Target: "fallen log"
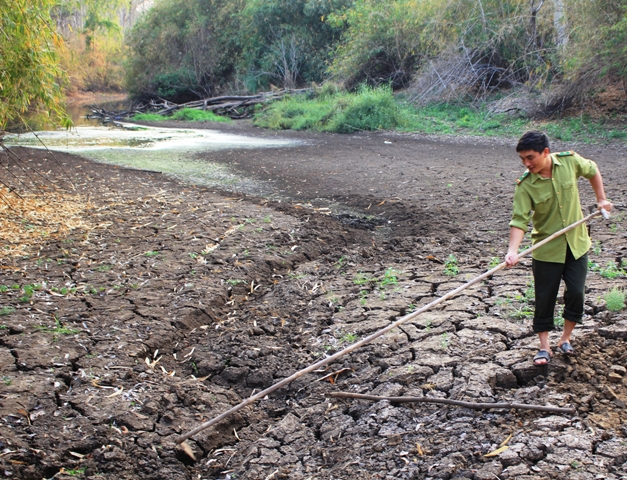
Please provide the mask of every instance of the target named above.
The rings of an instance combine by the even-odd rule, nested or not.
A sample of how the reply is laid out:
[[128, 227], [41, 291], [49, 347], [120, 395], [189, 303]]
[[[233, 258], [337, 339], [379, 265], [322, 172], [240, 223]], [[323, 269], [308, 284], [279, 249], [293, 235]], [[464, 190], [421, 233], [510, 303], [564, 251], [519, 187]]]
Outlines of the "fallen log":
[[234, 119], [245, 118], [249, 113], [248, 109], [241, 113], [236, 110], [242, 108], [247, 109], [255, 105], [282, 98], [287, 95], [305, 93], [312, 91], [311, 87], [301, 89], [289, 89], [264, 92], [254, 95], [226, 95], [206, 98], [178, 104], [162, 99], [158, 101], [153, 100], [149, 103], [130, 108], [126, 110], [110, 111], [95, 105], [90, 105], [91, 113], [87, 118], [95, 118], [105, 121], [118, 120], [142, 113], [153, 113], [164, 117], [178, 110], [186, 108], [197, 109], [208, 111], [218, 111], [222, 110]]
[[573, 414], [576, 412], [575, 408], [565, 408], [528, 404], [504, 403], [477, 403], [447, 399], [428, 397], [390, 397], [344, 392], [332, 392], [325, 394], [326, 397], [343, 398], [347, 398], [372, 401], [377, 401], [386, 400], [392, 403], [428, 403], [450, 405], [480, 410], [483, 409], [509, 409], [530, 410], [556, 413]]

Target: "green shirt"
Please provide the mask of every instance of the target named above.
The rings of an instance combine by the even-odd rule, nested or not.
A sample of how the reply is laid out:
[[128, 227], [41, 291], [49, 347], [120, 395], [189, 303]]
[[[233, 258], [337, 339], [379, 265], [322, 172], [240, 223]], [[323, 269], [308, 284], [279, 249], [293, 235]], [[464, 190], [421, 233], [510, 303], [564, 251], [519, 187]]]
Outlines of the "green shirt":
[[[598, 172], [595, 162], [585, 159], [573, 152], [551, 154], [552, 163], [552, 178], [545, 178], [537, 174], [526, 172], [517, 186], [514, 195], [512, 220], [509, 225], [526, 231], [531, 218], [533, 225], [532, 240], [534, 244], [567, 226], [583, 218], [577, 183], [579, 177], [590, 179]], [[569, 245], [575, 259], [579, 258], [587, 252], [591, 245], [586, 226], [583, 224], [560, 236], [533, 252], [533, 259], [555, 263], [565, 263], [567, 249]]]

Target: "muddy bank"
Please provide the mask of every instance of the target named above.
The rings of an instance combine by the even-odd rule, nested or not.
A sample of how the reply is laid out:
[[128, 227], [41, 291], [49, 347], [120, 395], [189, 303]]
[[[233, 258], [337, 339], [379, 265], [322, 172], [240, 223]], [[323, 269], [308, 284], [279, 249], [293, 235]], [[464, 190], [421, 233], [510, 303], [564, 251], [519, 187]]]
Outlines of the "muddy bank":
[[[281, 154], [237, 153], [237, 163], [280, 170], [271, 176], [294, 190], [301, 179], [310, 197], [290, 202], [253, 198], [182, 184], [160, 175], [91, 163], [74, 156], [58, 153], [80, 192], [92, 201], [91, 229], [35, 247], [28, 258], [2, 259], [0, 305], [7, 308], [0, 321], [2, 472], [12, 478], [200, 479], [267, 478], [620, 478], [627, 474], [626, 314], [608, 312], [602, 296], [611, 287], [626, 282], [590, 274], [584, 327], [575, 332], [576, 358], [555, 357], [548, 367], [536, 368], [529, 362], [537, 347], [526, 312], [531, 304], [529, 263], [500, 274], [323, 370], [305, 377], [189, 441], [194, 458], [174, 446], [172, 439], [258, 391], [428, 302], [482, 272], [504, 248], [515, 160], [478, 170], [461, 161], [411, 164], [420, 146], [405, 139], [407, 152], [373, 176], [372, 185], [385, 185], [399, 164], [420, 190], [381, 187], [364, 195], [365, 178], [336, 167], [341, 155], [368, 171], [386, 145], [378, 134], [358, 140], [364, 146], [373, 145], [368, 154], [326, 151], [297, 164], [309, 151], [292, 152], [294, 162], [281, 162]], [[431, 405], [396, 405], [324, 398], [331, 390], [388, 395], [423, 395], [479, 402], [513, 402], [576, 407], [575, 416], [513, 411], [480, 411]], [[608, 224], [596, 219], [592, 226], [595, 248], [590, 257], [601, 265], [625, 258], [626, 221], [620, 213]], [[611, 158], [604, 171], [613, 201], [626, 202], [620, 188], [626, 167]], [[63, 177], [45, 153], [21, 150], [19, 155]], [[452, 253], [457, 258], [458, 275], [446, 275], [444, 264]], [[510, 437], [507, 450], [495, 457], [484, 457]], [[321, 174], [334, 164], [342, 180]], [[483, 161], [478, 153], [465, 157], [476, 164]]]

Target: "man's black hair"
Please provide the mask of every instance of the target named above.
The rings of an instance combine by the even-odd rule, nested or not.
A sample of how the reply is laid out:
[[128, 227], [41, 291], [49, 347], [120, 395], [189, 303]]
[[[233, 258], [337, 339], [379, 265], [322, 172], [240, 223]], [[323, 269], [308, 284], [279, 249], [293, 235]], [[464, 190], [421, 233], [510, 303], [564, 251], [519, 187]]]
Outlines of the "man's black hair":
[[537, 131], [528, 131], [521, 137], [516, 147], [517, 152], [532, 150], [539, 153], [543, 152], [545, 148], [549, 148], [549, 140], [547, 136], [543, 132]]

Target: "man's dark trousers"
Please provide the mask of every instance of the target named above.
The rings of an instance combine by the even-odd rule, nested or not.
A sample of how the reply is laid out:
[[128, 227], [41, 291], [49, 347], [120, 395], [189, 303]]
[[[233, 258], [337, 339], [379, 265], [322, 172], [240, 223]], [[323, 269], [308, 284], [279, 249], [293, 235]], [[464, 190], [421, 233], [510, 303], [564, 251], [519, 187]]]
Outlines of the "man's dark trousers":
[[568, 246], [565, 264], [533, 260], [532, 265], [535, 287], [535, 313], [533, 321], [533, 329], [536, 333], [554, 330], [554, 310], [561, 280], [565, 282], [563, 319], [582, 324], [584, 309], [585, 284], [588, 268], [588, 254], [584, 255], [576, 260]]

